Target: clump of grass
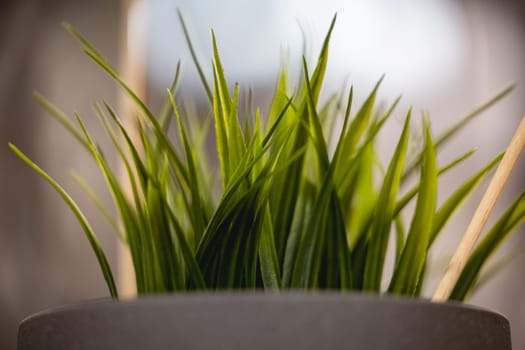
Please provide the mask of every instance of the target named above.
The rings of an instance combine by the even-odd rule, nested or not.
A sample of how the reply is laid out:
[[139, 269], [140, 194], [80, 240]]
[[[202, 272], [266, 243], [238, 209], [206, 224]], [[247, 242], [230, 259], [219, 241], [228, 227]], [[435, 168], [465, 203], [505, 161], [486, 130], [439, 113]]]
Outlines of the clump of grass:
[[[138, 294], [173, 292], [193, 290], [260, 289], [275, 291], [286, 289], [314, 290], [319, 289], [351, 290], [417, 296], [421, 294], [429, 251], [449, 219], [501, 158], [501, 154], [470, 177], [438, 207], [437, 198], [439, 176], [459, 165], [475, 152], [469, 151], [448, 164], [438, 166], [436, 156], [441, 146], [482, 112], [507, 94], [513, 87], [506, 88], [440, 135], [434, 137], [424, 117], [421, 148], [410, 163], [406, 158], [412, 126], [410, 109], [406, 114], [404, 125], [389, 162], [382, 172], [375, 150], [379, 133], [397, 106], [399, 98], [383, 111], [376, 103], [380, 80], [362, 105], [357, 108], [353, 105], [353, 89], [334, 92], [325, 104], [318, 103], [328, 59], [329, 40], [335, 23], [334, 17], [315, 66], [310, 68], [303, 59], [303, 76], [292, 91], [286, 70], [280, 73], [269, 114], [263, 117], [260, 110], [240, 121], [239, 99], [240, 87], [235, 85], [232, 92], [227, 81], [213, 34], [213, 80], [209, 84], [204, 74], [200, 74], [213, 114], [219, 171], [214, 172], [203, 142], [203, 128], [197, 116], [183, 114], [174, 95], [180, 68], [166, 98], [167, 107], [156, 116], [123, 81], [115, 70], [92, 45], [70, 26], [65, 26], [81, 44], [85, 53], [105, 71], [134, 100], [141, 114], [135, 125], [140, 137], [135, 143], [127, 127], [108, 103], [95, 104], [95, 111], [123, 164], [129, 181], [123, 185], [78, 114], [75, 123], [38, 93], [35, 99], [60, 122], [95, 159], [107, 183], [119, 216], [115, 218], [80, 176], [75, 176], [104, 216], [130, 248]], [[488, 232], [472, 256], [451, 297], [461, 301], [472, 291], [484, 264], [497, 247], [525, 219], [525, 193], [521, 193]], [[54, 187], [76, 215], [95, 253], [112, 297], [118, 296], [112, 273], [95, 233], [80, 209], [61, 186], [11, 143], [12, 150]], [[391, 276], [385, 276], [384, 269], [388, 245], [395, 241], [395, 265]], [[411, 201], [416, 201], [410, 222], [407, 226], [401, 215]], [[400, 193], [410, 174], [417, 179], [414, 187]], [[391, 278], [385, 291], [381, 287], [383, 278]], [[336, 118], [342, 119], [342, 128], [334, 128]], [[170, 129], [176, 129], [176, 138], [168, 137]], [[195, 59], [199, 73], [204, 70]], [[218, 185], [221, 195], [215, 200]]]

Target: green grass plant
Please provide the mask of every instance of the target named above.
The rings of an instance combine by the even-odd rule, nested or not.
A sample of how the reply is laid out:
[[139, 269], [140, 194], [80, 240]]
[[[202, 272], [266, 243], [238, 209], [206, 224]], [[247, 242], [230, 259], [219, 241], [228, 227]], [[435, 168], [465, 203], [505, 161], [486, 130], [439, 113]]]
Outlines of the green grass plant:
[[[501, 154], [470, 177], [439, 205], [437, 201], [439, 177], [471, 156], [475, 151], [468, 151], [444, 166], [437, 165], [437, 153], [442, 146], [476, 117], [511, 91], [508, 87], [464, 117], [442, 134], [434, 136], [427, 118], [422, 118], [422, 146], [412, 156], [408, 155], [414, 120], [409, 109], [389, 163], [380, 166], [376, 151], [378, 136], [398, 104], [398, 98], [385, 110], [376, 101], [382, 78], [361, 106], [355, 107], [352, 87], [347, 91], [335, 91], [325, 104], [319, 101], [328, 60], [329, 41], [335, 22], [334, 16], [315, 66], [309, 67], [303, 59], [301, 77], [295, 86], [290, 85], [286, 68], [280, 72], [269, 112], [244, 113], [239, 103], [241, 87], [237, 84], [231, 90], [220, 58], [216, 39], [212, 32], [213, 58], [210, 82], [197, 59], [182, 17], [183, 30], [210, 104], [212, 121], [186, 112], [176, 93], [180, 64], [171, 88], [167, 90], [165, 107], [157, 115], [130, 89], [107, 60], [80, 34], [67, 24], [66, 29], [79, 41], [84, 52], [110, 76], [132, 99], [141, 113], [131, 127], [138, 132], [139, 140], [132, 140], [132, 130], [105, 100], [93, 107], [114, 148], [102, 151], [78, 114], [73, 121], [37, 92], [34, 97], [89, 152], [100, 169], [113, 199], [114, 209], [108, 208], [79, 173], [73, 176], [131, 252], [138, 295], [199, 290], [338, 290], [420, 296], [433, 243], [454, 213], [501, 159]], [[495, 250], [525, 218], [525, 196], [522, 192], [488, 231], [469, 261], [450, 298], [463, 301], [474, 288], [484, 265]], [[13, 151], [56, 189], [77, 217], [96, 255], [111, 295], [117, 299], [118, 293], [111, 269], [94, 231], [79, 207], [61, 186], [15, 146], [10, 144]], [[204, 146], [209, 123], [214, 122], [218, 170]], [[127, 181], [123, 181], [104, 155], [116, 153], [126, 173]], [[389, 244], [394, 244], [395, 258], [392, 275], [385, 273]], [[406, 206], [413, 200], [416, 208], [411, 212]], [[408, 226], [402, 218], [412, 216]]]

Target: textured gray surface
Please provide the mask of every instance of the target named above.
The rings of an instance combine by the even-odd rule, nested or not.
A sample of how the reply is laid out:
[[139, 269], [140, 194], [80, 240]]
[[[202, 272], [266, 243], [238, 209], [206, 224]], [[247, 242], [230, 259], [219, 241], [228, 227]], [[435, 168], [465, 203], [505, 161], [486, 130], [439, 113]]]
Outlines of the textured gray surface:
[[151, 350], [164, 349], [229, 349], [275, 349], [360, 349], [493, 350], [511, 350], [508, 320], [498, 314], [457, 304], [435, 304], [421, 300], [411, 300], [389, 297], [377, 297], [358, 294], [300, 294], [296, 293], [274, 294], [245, 293], [241, 294], [199, 294], [143, 298], [137, 301], [117, 302], [106, 300], [68, 306], [56, 310], [43, 312], [27, 319], [21, 324], [19, 335], [19, 350], [44, 350], [147, 349]]

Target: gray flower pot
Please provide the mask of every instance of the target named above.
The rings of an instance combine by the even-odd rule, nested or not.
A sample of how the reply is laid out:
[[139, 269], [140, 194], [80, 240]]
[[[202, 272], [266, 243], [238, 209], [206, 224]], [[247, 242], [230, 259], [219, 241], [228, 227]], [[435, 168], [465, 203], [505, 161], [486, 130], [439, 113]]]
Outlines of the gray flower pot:
[[289, 349], [308, 350], [352, 349], [455, 350], [506, 350], [511, 349], [509, 323], [502, 315], [455, 303], [434, 304], [424, 300], [354, 294], [322, 293], [310, 294], [291, 293], [275, 294], [250, 293], [208, 294], [204, 293], [142, 298], [130, 301], [103, 300], [68, 306], [40, 313], [25, 319], [19, 327], [18, 350], [85, 350], [113, 349], [138, 350], [177, 349], [186, 350], [221, 349], [228, 350]]

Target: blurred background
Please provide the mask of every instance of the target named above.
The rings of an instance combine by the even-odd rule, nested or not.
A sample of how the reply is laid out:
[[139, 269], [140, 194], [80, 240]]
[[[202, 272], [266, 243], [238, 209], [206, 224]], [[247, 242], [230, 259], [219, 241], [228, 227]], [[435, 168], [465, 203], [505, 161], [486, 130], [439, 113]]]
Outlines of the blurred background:
[[[358, 99], [363, 99], [384, 72], [386, 77], [381, 89], [381, 99], [387, 102], [403, 93], [403, 99], [391, 126], [384, 136], [384, 153], [389, 156], [389, 143], [399, 132], [406, 108], [411, 104], [417, 112], [427, 111], [430, 115], [433, 129], [436, 134], [473, 107], [487, 99], [512, 81], [518, 85], [512, 94], [485, 114], [443, 150], [439, 158], [444, 163], [477, 145], [480, 149], [461, 170], [452, 172], [441, 180], [442, 198], [473, 170], [479, 168], [506, 146], [525, 109], [525, 3], [521, 1], [382, 0], [342, 1], [269, 0], [251, 3], [239, 0], [208, 1], [156, 0], [143, 1], [1, 0], [0, 5], [0, 349], [15, 349], [17, 323], [30, 314], [49, 307], [108, 295], [94, 256], [76, 220], [54, 191], [8, 150], [7, 142], [14, 142], [68, 189], [86, 212], [99, 236], [113, 266], [118, 265], [116, 239], [68, 174], [71, 169], [79, 171], [106, 200], [110, 199], [93, 161], [32, 99], [32, 90], [39, 91], [71, 116], [78, 111], [94, 133], [102, 135], [91, 109], [93, 102], [104, 100], [115, 106], [119, 104], [118, 90], [113, 82], [83, 55], [78, 45], [59, 24], [66, 20], [88, 38], [111, 62], [125, 70], [128, 62], [143, 62], [143, 86], [150, 104], [156, 109], [172, 78], [177, 60], [181, 58], [183, 67], [182, 95], [198, 104], [203, 102], [204, 94], [184, 41], [176, 13], [178, 7], [184, 14], [200, 60], [207, 68], [210, 61], [210, 29], [214, 27], [226, 72], [231, 82], [238, 81], [245, 88], [252, 88], [263, 112], [267, 107], [283, 59], [296, 68], [303, 52], [310, 61], [315, 59], [333, 14], [338, 14], [331, 47], [325, 92], [330, 92], [348, 82], [354, 84]], [[468, 301], [499, 311], [508, 317], [512, 325], [514, 349], [525, 349], [525, 299], [524, 288], [525, 254], [520, 254]], [[436, 261], [444, 261], [464, 230], [482, 194], [476, 194], [469, 202], [458, 218], [450, 223], [435, 252]], [[502, 197], [499, 212], [524, 188], [525, 163], [521, 162]], [[523, 245], [525, 232], [522, 228], [506, 245], [502, 256]], [[437, 263], [437, 279], [444, 265]], [[127, 40], [129, 56], [124, 54]]]

